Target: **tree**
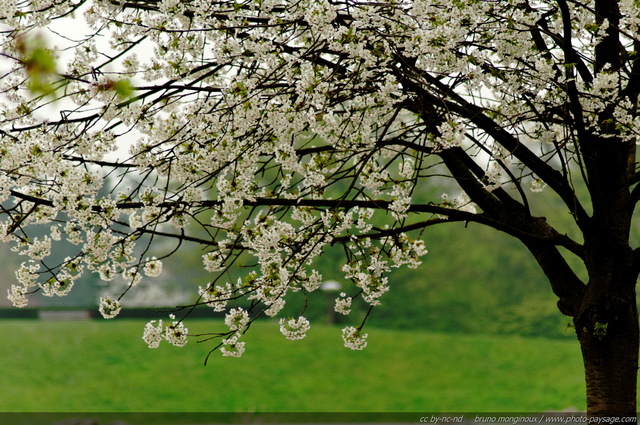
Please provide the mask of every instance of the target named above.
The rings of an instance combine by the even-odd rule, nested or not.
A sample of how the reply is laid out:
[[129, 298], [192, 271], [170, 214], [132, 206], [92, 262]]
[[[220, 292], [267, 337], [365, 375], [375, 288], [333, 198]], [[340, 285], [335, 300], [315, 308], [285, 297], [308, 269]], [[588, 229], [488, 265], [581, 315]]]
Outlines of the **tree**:
[[[163, 338], [182, 346], [188, 333], [182, 319], [194, 307], [225, 311], [228, 330], [217, 347], [226, 355], [240, 355], [244, 349], [242, 336], [256, 316], [277, 316], [288, 292], [314, 292], [323, 280], [312, 264], [327, 246], [341, 244], [347, 259], [342, 272], [355, 283], [336, 299], [336, 310], [346, 314], [353, 297], [362, 297], [373, 309], [393, 283], [384, 276], [392, 267], [415, 266], [426, 251], [419, 235], [425, 227], [455, 222], [477, 222], [517, 238], [527, 247], [549, 280], [561, 312], [572, 318], [585, 362], [588, 414], [635, 416], [639, 337], [635, 285], [640, 269], [640, 252], [629, 236], [640, 191], [636, 152], [640, 82], [640, 10], [637, 0], [400, 0], [90, 1], [33, 0], [29, 2], [5, 2], [2, 11], [2, 91], [0, 167], [3, 235], [25, 258], [9, 295], [17, 306], [25, 305], [30, 292], [64, 296], [83, 273], [97, 272], [105, 282], [121, 272], [132, 286], [161, 270], [161, 260], [150, 256], [150, 248], [161, 239], [202, 245], [204, 269], [212, 273], [212, 282], [200, 288], [198, 302], [179, 311], [184, 316], [165, 326], [149, 322], [144, 337], [154, 347]], [[565, 229], [536, 214], [535, 191], [553, 191], [573, 221]], [[303, 338], [310, 323], [302, 317], [281, 319], [281, 332], [291, 339]], [[357, 350], [367, 345], [362, 323], [343, 329], [344, 344]], [[47, 258], [61, 238], [77, 245], [77, 253], [54, 265]], [[432, 200], [420, 189], [454, 181], [459, 191]], [[102, 299], [103, 316], [112, 317], [121, 309], [120, 300]], [[30, 237], [33, 228], [49, 230], [46, 237]], [[571, 264], [584, 264], [586, 279]]]

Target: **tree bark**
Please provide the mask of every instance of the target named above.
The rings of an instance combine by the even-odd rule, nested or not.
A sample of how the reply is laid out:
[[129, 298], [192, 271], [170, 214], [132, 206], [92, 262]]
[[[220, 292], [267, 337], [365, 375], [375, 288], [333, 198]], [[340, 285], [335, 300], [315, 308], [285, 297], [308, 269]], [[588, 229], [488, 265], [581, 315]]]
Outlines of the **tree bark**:
[[611, 229], [606, 232], [595, 232], [600, 236], [586, 235], [585, 246], [587, 252], [585, 264], [589, 275], [589, 282], [581, 299], [580, 307], [574, 316], [574, 324], [581, 347], [584, 365], [587, 391], [587, 412], [589, 416], [603, 416], [636, 417], [638, 356], [640, 337], [636, 296], [636, 287], [637, 274], [633, 265], [631, 249], [616, 237], [616, 232]]
[[584, 362], [587, 396], [587, 414], [594, 417], [607, 416], [636, 417], [636, 398], [639, 336], [637, 307], [634, 298], [633, 302], [627, 302], [618, 306], [615, 311], [605, 313], [592, 311], [584, 314], [574, 320]]
[[[636, 417], [637, 379], [640, 338], [640, 329], [636, 296], [636, 283], [638, 276], [638, 258], [628, 244], [629, 215], [624, 209], [602, 208], [603, 214], [595, 214], [600, 221], [593, 219], [586, 225], [584, 251], [581, 256], [588, 271], [589, 281], [585, 286], [578, 278], [555, 247], [543, 242], [532, 240], [523, 240], [547, 276], [554, 292], [559, 297], [558, 306], [561, 312], [572, 317], [582, 352], [587, 392], [587, 414], [591, 417]], [[616, 202], [610, 201], [612, 207]]]

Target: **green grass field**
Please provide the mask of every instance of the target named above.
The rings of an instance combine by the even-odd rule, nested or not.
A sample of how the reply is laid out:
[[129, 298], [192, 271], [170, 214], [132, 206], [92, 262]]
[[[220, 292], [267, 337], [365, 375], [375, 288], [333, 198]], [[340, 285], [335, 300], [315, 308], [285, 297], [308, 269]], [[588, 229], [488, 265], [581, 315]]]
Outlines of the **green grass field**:
[[[7, 412], [447, 412], [532, 412], [573, 408], [584, 409], [584, 384], [578, 341], [514, 337], [455, 335], [424, 332], [369, 329], [369, 346], [361, 353], [342, 348], [340, 329], [315, 324], [304, 341], [287, 341], [279, 334], [276, 323], [256, 322], [247, 336], [247, 349], [242, 359], [224, 358], [218, 353], [213, 354], [207, 366], [202, 364], [211, 345], [192, 342], [181, 349], [165, 345], [155, 350], [148, 349], [141, 339], [144, 321], [117, 319], [113, 321], [51, 322], [10, 320], [0, 321], [0, 347], [2, 370], [0, 382], [0, 411]], [[192, 332], [207, 332], [220, 324], [211, 321], [193, 320], [186, 323]]]

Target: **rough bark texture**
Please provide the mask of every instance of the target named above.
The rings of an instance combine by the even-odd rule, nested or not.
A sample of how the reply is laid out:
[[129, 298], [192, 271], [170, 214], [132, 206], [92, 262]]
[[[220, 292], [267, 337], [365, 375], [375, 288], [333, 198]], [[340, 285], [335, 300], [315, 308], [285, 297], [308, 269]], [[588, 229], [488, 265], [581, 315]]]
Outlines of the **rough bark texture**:
[[589, 416], [613, 416], [636, 417], [636, 398], [638, 359], [638, 315], [635, 301], [618, 305], [614, 311], [588, 311], [575, 320], [576, 330], [580, 341], [584, 364], [587, 393], [587, 412]]
[[586, 377], [588, 415], [593, 416], [635, 416], [639, 341], [638, 315], [635, 286], [638, 274], [634, 262], [634, 254], [628, 242], [632, 220], [633, 204], [630, 198], [624, 169], [629, 150], [621, 143], [602, 144], [593, 143], [588, 150], [593, 156], [588, 161], [600, 162], [589, 167], [591, 175], [590, 192], [593, 202], [594, 212], [584, 232], [584, 262], [590, 277], [574, 319], [577, 335], [581, 345]]
[[634, 267], [627, 262], [627, 257], [612, 250], [606, 255], [602, 246], [596, 249], [602, 257], [591, 264], [587, 264], [590, 276], [589, 285], [583, 285], [570, 273], [557, 250], [547, 249], [531, 242], [528, 246], [549, 278], [554, 291], [559, 298], [558, 306], [563, 313], [573, 317], [575, 328], [581, 347], [585, 371], [587, 395], [587, 412], [589, 416], [616, 416], [627, 417], [636, 415], [638, 357], [640, 338], [635, 288], [636, 279]]
[[629, 238], [634, 208], [634, 202], [630, 195], [626, 171], [627, 158], [635, 152], [635, 147], [615, 140], [606, 140], [587, 135], [582, 141], [586, 169], [589, 174], [589, 190], [593, 207], [593, 214], [580, 223], [584, 238], [583, 250], [579, 253], [588, 272], [588, 281], [586, 285], [580, 281], [555, 248], [536, 241], [524, 241], [549, 279], [553, 290], [559, 299], [558, 306], [563, 313], [573, 318], [583, 357], [587, 390], [587, 412], [589, 416], [636, 416], [636, 404], [639, 340], [639, 327], [635, 285], [638, 275], [638, 255], [630, 246]]

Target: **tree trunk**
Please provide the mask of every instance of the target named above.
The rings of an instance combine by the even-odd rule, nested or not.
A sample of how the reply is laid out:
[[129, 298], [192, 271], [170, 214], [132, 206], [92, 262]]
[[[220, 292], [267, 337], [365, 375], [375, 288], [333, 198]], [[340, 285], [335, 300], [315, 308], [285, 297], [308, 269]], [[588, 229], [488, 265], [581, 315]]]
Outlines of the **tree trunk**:
[[[587, 391], [587, 414], [593, 416], [636, 417], [636, 406], [639, 335], [638, 313], [635, 287], [638, 275], [636, 255], [630, 245], [629, 240], [635, 203], [629, 192], [628, 161], [637, 147], [615, 138], [609, 139], [612, 143], [606, 144], [607, 138], [586, 134], [581, 146], [589, 176], [588, 188], [592, 201], [593, 213], [589, 220], [582, 223], [584, 242], [584, 261], [589, 278], [578, 309], [573, 317], [584, 360]], [[600, 116], [602, 134], [614, 134], [615, 129], [609, 128], [608, 119], [613, 116], [605, 110]], [[609, 3], [609, 15], [615, 15], [617, 4]], [[608, 59], [602, 63], [614, 63], [614, 59]], [[601, 0], [600, 7], [605, 7], [606, 2]]]
[[633, 297], [626, 297], [617, 300], [613, 297], [600, 298], [589, 304], [583, 304], [580, 314], [573, 319], [581, 346], [585, 371], [587, 398], [587, 415], [596, 417], [603, 416], [636, 417], [636, 402], [639, 338], [638, 313], [634, 291]]
[[636, 417], [636, 392], [640, 336], [636, 296], [637, 264], [634, 264], [632, 252], [626, 243], [615, 238], [619, 233], [607, 228], [593, 236], [595, 232], [586, 234], [585, 253], [585, 262], [589, 275], [589, 283], [585, 286], [578, 278], [555, 247], [531, 240], [524, 241], [549, 279], [552, 289], [559, 299], [558, 306], [562, 313], [572, 317], [581, 347], [583, 358], [587, 391], [587, 412], [589, 416], [601, 416]]

